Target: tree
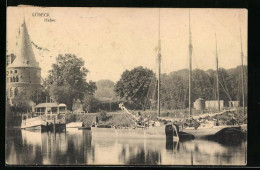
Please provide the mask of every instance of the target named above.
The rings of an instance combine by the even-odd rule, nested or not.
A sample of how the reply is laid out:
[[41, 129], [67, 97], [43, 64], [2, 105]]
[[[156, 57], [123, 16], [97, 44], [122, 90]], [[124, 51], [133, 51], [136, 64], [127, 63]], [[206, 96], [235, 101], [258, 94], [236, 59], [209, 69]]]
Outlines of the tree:
[[36, 103], [37, 104], [46, 102], [46, 98], [47, 99], [49, 100], [50, 96], [49, 95], [49, 91], [46, 89], [41, 88], [43, 89], [39, 90], [38, 90], [34, 92], [30, 98], [30, 99]]
[[115, 87], [115, 83], [113, 81], [109, 80], [100, 80], [96, 82], [97, 89], [95, 93], [95, 97], [100, 100], [106, 100], [110, 99], [111, 100], [116, 98], [115, 89], [114, 91]]
[[188, 74], [188, 70], [184, 69], [179, 71], [170, 73], [169, 75], [163, 74], [162, 73], [161, 88], [161, 96], [162, 106], [163, 108], [165, 103], [166, 104], [168, 109], [176, 109], [185, 108], [185, 99], [188, 98], [186, 93], [188, 92], [188, 77], [187, 79]]
[[97, 112], [99, 108], [99, 104], [100, 102], [93, 96], [95, 95], [91, 95], [87, 94], [84, 96], [83, 103], [83, 109], [88, 112]]
[[[236, 66], [238, 67], [226, 70], [229, 76], [228, 78], [229, 80], [229, 88], [230, 86], [229, 92], [233, 100], [237, 100], [240, 101], [240, 105], [242, 106], [242, 74], [241, 70], [242, 66]], [[247, 84], [248, 80], [247, 74], [248, 76], [247, 70], [247, 66], [242, 67], [244, 68], [244, 85], [245, 101], [245, 105], [247, 105], [247, 91], [248, 89]]]
[[212, 91], [210, 82], [208, 74], [205, 73], [205, 71], [198, 69], [196, 69], [192, 71], [192, 94], [191, 99], [192, 97], [192, 102], [199, 98], [207, 99], [208, 101], [211, 91]]
[[10, 108], [11, 112], [16, 113], [23, 113], [29, 111], [31, 111], [33, 106], [35, 105], [35, 103], [32, 99], [32, 95], [28, 100], [26, 93], [25, 95], [25, 91], [21, 91], [20, 90], [19, 95], [18, 95], [13, 98], [11, 99], [13, 100], [8, 100], [9, 105], [10, 103]]
[[115, 87], [115, 91], [117, 95], [121, 98], [135, 102], [136, 105], [141, 105], [144, 110], [145, 106], [145, 103], [147, 99], [147, 95], [149, 90], [150, 85], [152, 81], [155, 77], [155, 75], [152, 70], [139, 66], [129, 71], [127, 70], [122, 73], [120, 80], [116, 83]]
[[92, 94], [95, 92], [96, 88], [95, 82], [90, 81], [89, 84], [86, 80], [87, 75], [88, 71], [84, 66], [84, 61], [81, 59], [72, 54], [66, 54], [64, 55], [59, 55], [56, 59], [56, 63], [52, 65], [52, 69], [49, 72], [49, 74], [47, 78], [44, 82], [44, 84], [48, 87], [46, 87], [49, 91], [50, 92], [50, 96], [57, 102], [61, 103], [65, 103], [70, 111], [72, 108], [73, 100], [76, 99], [82, 100], [84, 96], [84, 94]]

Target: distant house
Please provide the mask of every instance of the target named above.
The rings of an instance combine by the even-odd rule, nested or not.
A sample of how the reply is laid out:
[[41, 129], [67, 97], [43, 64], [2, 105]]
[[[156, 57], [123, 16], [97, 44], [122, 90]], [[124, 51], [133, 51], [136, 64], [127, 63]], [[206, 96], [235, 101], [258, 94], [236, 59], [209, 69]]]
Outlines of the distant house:
[[[208, 100], [210, 101], [205, 101], [205, 105], [206, 109], [218, 110], [218, 100]], [[220, 100], [220, 108], [221, 110], [224, 106], [224, 101], [222, 100]]]
[[229, 107], [239, 107], [240, 103], [239, 101], [229, 101], [228, 103]]
[[194, 103], [194, 108], [197, 110], [204, 110], [205, 108], [205, 100], [201, 98], [198, 98]]
[[118, 100], [102, 100], [104, 101], [100, 101], [99, 104], [99, 110], [112, 111], [120, 110], [119, 105], [119, 103], [122, 101]]

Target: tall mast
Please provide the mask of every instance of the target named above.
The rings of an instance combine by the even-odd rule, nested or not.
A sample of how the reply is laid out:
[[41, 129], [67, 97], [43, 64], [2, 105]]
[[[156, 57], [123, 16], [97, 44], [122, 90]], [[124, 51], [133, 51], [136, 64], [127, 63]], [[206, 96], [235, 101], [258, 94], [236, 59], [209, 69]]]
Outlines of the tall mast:
[[192, 45], [191, 36], [190, 21], [190, 8], [189, 11], [189, 112], [190, 118], [192, 114], [191, 105], [191, 84], [192, 68], [192, 49], [193, 49]]
[[218, 107], [218, 111], [220, 111], [220, 107], [219, 92], [219, 75], [218, 60], [218, 55], [217, 42], [216, 33], [215, 33], [216, 47], [216, 72], [217, 86], [217, 93]]
[[161, 66], [161, 47], [160, 32], [160, 7], [159, 10], [159, 23], [158, 28], [159, 26], [158, 31], [158, 54], [157, 58], [158, 62], [158, 92], [157, 97], [158, 95], [157, 108], [157, 117], [160, 117], [160, 82]]
[[244, 89], [244, 74], [243, 59], [243, 54], [242, 43], [241, 28], [241, 24], [240, 27], [240, 33], [241, 47], [241, 61], [242, 67], [241, 66], [242, 77], [242, 95], [243, 109], [243, 114], [245, 117], [245, 104]]

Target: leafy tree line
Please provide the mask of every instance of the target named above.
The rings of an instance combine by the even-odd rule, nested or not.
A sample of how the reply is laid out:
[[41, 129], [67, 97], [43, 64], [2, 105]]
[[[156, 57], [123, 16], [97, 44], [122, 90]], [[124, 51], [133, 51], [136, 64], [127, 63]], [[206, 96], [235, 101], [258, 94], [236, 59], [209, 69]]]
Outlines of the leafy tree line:
[[113, 81], [109, 80], [100, 80], [96, 82], [97, 90], [95, 92], [94, 96], [99, 100], [116, 100], [117, 98], [115, 91], [114, 93], [114, 89], [115, 83]]
[[120, 98], [132, 102], [128, 105], [132, 105], [131, 109], [141, 108], [145, 109], [147, 103], [149, 99], [148, 96], [151, 90], [151, 86], [154, 79], [155, 79], [155, 75], [152, 70], [145, 68], [144, 68], [140, 66], [133, 69], [129, 71], [129, 70], [124, 71], [121, 76], [120, 80], [115, 84], [115, 91], [116, 93]]
[[[42, 84], [42, 90], [37, 92], [33, 95], [31, 97], [29, 101], [37, 104], [39, 103], [50, 102], [66, 103], [68, 110], [72, 110], [73, 102], [79, 99], [83, 106], [83, 110], [87, 112], [97, 112], [101, 110], [117, 110], [118, 108], [117, 98], [114, 91], [114, 85], [115, 83], [109, 80], [101, 80], [97, 82], [87, 81], [87, 75], [89, 71], [85, 68], [83, 60], [72, 54], [67, 54], [61, 55], [61, 54], [56, 58], [56, 62], [52, 66], [52, 68], [49, 72], [47, 78], [43, 79]], [[8, 107], [9, 110], [14, 111], [18, 110], [24, 112], [31, 109], [31, 105], [28, 104], [28, 101], [20, 101], [20, 104], [16, 106]], [[103, 100], [108, 100], [108, 102], [103, 102]], [[23, 96], [19, 96], [20, 98]]]
[[[162, 76], [162, 104], [166, 106], [169, 109], [177, 109], [184, 108], [188, 107], [188, 69], [178, 71], [170, 73], [172, 74]], [[241, 69], [241, 65], [236, 68], [232, 69], [228, 69], [220, 68], [219, 71], [219, 92], [220, 100], [224, 100], [225, 105], [228, 106], [228, 101], [233, 100], [239, 101], [242, 105], [242, 93], [241, 86], [242, 82], [241, 75], [242, 74]], [[202, 98], [206, 100], [217, 100], [217, 75], [215, 70], [209, 70], [205, 71], [198, 69], [192, 70], [192, 79], [191, 86], [192, 84], [191, 99], [193, 103], [197, 98]], [[248, 67], [244, 66], [244, 74], [245, 80], [244, 78], [245, 94], [245, 102], [247, 98], [247, 68]]]
[[[146, 68], [141, 67], [137, 67], [129, 71], [127, 70], [123, 73], [120, 80], [116, 83], [115, 87], [115, 91], [117, 95], [124, 99], [128, 100], [137, 105], [141, 106], [143, 109], [148, 108], [156, 108], [157, 102], [156, 100], [157, 96], [157, 82], [154, 73], [150, 70]], [[161, 74], [161, 90], [160, 94], [162, 107], [169, 109], [179, 109], [188, 107], [188, 69], [178, 70], [169, 74]], [[242, 81], [241, 77], [242, 73], [241, 70], [241, 66], [231, 69], [219, 68], [219, 90], [220, 100], [224, 100], [226, 106], [230, 100], [235, 100], [240, 101], [240, 104], [242, 104], [242, 86], [241, 88]], [[196, 69], [192, 71], [192, 88], [191, 99], [193, 103], [197, 98], [202, 98], [206, 100], [217, 100], [216, 79], [216, 71], [211, 69], [206, 71]], [[247, 66], [244, 67], [245, 104], [247, 104]]]
[[44, 81], [44, 86], [47, 90], [54, 101], [61, 103], [65, 103], [70, 111], [74, 101], [78, 99], [81, 101], [89, 96], [94, 94], [96, 87], [95, 82], [91, 81], [87, 82], [87, 73], [89, 72], [84, 66], [84, 61], [72, 54], [67, 54], [63, 55], [59, 55], [56, 59], [56, 63], [52, 65], [52, 69], [49, 71], [49, 75]]
[[[42, 103], [51, 98], [53, 101], [66, 104], [69, 110], [72, 110], [73, 101], [79, 99], [83, 105], [83, 110], [91, 112], [96, 112], [101, 109], [106, 110], [114, 110], [118, 109], [118, 101], [125, 101], [128, 109], [137, 109], [156, 108], [157, 88], [156, 74], [152, 70], [140, 66], [131, 70], [127, 70], [123, 72], [119, 81], [115, 83], [109, 80], [101, 80], [97, 82], [87, 81], [87, 75], [89, 71], [85, 68], [83, 60], [72, 54], [57, 55], [58, 56], [49, 73], [47, 78], [43, 80], [42, 85], [43, 86], [42, 91], [38, 92], [31, 96], [30, 103], [22, 99], [16, 106], [7, 106], [6, 110], [17, 111], [25, 111], [31, 108], [31, 100], [35, 103]], [[188, 69], [184, 69], [167, 74], [162, 74], [161, 77], [161, 95], [160, 93], [162, 107], [169, 109], [187, 108], [188, 104]], [[204, 71], [202, 70], [196, 69], [192, 71], [192, 103], [198, 98], [202, 98], [206, 100], [216, 100], [216, 70], [210, 70]], [[225, 101], [226, 105], [228, 100], [238, 100], [242, 104], [241, 77], [241, 66], [231, 69], [219, 69], [220, 91], [220, 99]], [[244, 70], [245, 102], [247, 105], [247, 66], [244, 66]], [[20, 96], [21, 100], [23, 95]]]

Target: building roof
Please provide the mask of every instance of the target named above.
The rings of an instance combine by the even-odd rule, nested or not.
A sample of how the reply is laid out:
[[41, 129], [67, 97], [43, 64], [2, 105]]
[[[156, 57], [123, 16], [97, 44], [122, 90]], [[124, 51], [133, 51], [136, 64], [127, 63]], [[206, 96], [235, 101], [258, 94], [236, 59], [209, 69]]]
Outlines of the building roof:
[[59, 107], [66, 107], [66, 104], [61, 103], [60, 105], [59, 103]]
[[67, 106], [65, 104], [61, 103], [62, 104], [54, 103], [41, 103], [37, 105], [36, 104], [35, 108], [44, 107], [58, 107]]
[[29, 67], [40, 68], [39, 65], [40, 64], [36, 61], [34, 53], [32, 47], [31, 42], [26, 25], [25, 20], [24, 20], [19, 29], [19, 33], [16, 45], [15, 53], [16, 57], [14, 61], [10, 65], [9, 63], [8, 68], [13, 67]]
[[195, 101], [199, 100], [203, 100], [205, 99], [199, 98]]

